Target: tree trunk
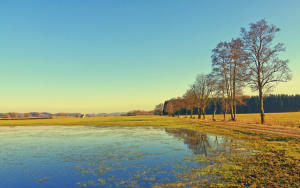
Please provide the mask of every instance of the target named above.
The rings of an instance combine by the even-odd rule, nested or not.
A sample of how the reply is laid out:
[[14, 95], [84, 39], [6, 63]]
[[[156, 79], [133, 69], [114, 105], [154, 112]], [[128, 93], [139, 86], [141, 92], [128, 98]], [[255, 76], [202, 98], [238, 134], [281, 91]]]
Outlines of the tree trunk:
[[228, 111], [226, 102], [225, 101], [224, 112], [224, 121], [226, 121], [226, 117], [227, 111]]
[[222, 101], [222, 107], [224, 118], [224, 122], [226, 119], [226, 106], [225, 93], [224, 95], [225, 92], [223, 88], [223, 94], [222, 99], [221, 103]]
[[233, 101], [232, 96], [231, 94], [229, 98], [228, 96], [228, 101], [230, 113], [230, 117], [233, 122], [234, 117], [233, 116]]
[[264, 119], [265, 113], [264, 115], [263, 99], [263, 87], [261, 79], [261, 66], [260, 62], [258, 62], [258, 66], [257, 70], [258, 68], [257, 77], [257, 84], [259, 92], [260, 108], [261, 120], [261, 124], [264, 124]]
[[215, 121], [216, 121], [215, 116], [217, 108], [217, 105], [215, 101], [214, 106], [214, 108], [212, 120]]
[[232, 103], [233, 101], [233, 109], [232, 107], [233, 111], [233, 119], [231, 120], [235, 121], [236, 119], [236, 61], [235, 63], [233, 77], [233, 96], [232, 101], [233, 99]]
[[264, 124], [265, 121], [264, 116], [265, 118], [263, 103], [263, 93], [262, 88], [263, 87], [259, 86], [259, 92], [260, 106], [261, 121], [261, 124]]
[[199, 107], [198, 110], [198, 119], [201, 119], [201, 111]]
[[230, 103], [230, 108], [231, 120], [234, 121], [234, 117], [233, 112], [234, 114], [233, 110], [234, 112], [233, 108], [233, 104], [232, 99]]
[[229, 86], [227, 90], [228, 102], [230, 109], [231, 120], [232, 120], [234, 119], [233, 112], [234, 114], [233, 109], [233, 92], [234, 94], [233, 87], [233, 81], [234, 73], [232, 73], [232, 65], [230, 62], [230, 66], [229, 71], [230, 71], [229, 78]]
[[204, 121], [205, 119], [205, 107], [203, 107], [202, 110], [202, 114]]
[[233, 96], [233, 91], [232, 91], [228, 102], [229, 104], [230, 110], [231, 120], [234, 121], [234, 106], [233, 99], [234, 101]]
[[190, 117], [192, 120], [193, 110], [193, 109], [190, 109]]
[[234, 121], [236, 121], [236, 111], [237, 107], [235, 102], [234, 109]]

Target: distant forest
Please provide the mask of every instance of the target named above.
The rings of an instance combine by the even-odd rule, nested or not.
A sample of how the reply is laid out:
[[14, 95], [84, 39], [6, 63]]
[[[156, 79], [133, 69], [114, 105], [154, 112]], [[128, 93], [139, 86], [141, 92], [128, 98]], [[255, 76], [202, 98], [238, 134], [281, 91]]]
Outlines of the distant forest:
[[[279, 95], [273, 95], [265, 96], [264, 99], [264, 105], [265, 111], [266, 113], [279, 112], [299, 112], [300, 110], [300, 95], [286, 95], [283, 94]], [[248, 97], [245, 96], [240, 99], [240, 101], [237, 105], [237, 113], [259, 113], [259, 98], [258, 96], [254, 96]], [[209, 102], [207, 107], [205, 111], [207, 115], [208, 114], [213, 114], [214, 110], [214, 106], [213, 102]], [[174, 114], [178, 115], [179, 114], [181, 115], [190, 114], [190, 110], [189, 110], [185, 108], [182, 108], [177, 110]], [[216, 113], [219, 114], [223, 113], [223, 109], [221, 99], [217, 101], [217, 106]], [[168, 115], [168, 112], [166, 112], [166, 107], [168, 103], [170, 100], [169, 101], [165, 101], [164, 105], [163, 112], [164, 115]], [[199, 109], [195, 108], [193, 110], [193, 114], [198, 114], [198, 110]]]

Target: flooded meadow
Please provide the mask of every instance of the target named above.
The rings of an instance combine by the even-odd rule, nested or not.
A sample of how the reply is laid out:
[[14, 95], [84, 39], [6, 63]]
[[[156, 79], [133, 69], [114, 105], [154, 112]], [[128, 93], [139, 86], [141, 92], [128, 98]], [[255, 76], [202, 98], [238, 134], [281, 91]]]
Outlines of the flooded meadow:
[[203, 169], [217, 162], [218, 156], [226, 156], [236, 152], [245, 151], [242, 141], [232, 139], [221, 136], [209, 134], [189, 129], [169, 129], [145, 127], [101, 126], [14, 126], [0, 128], [0, 187], [78, 187], [150, 187], [178, 182], [186, 182], [201, 178], [201, 176], [194, 177], [189, 173], [196, 169]]

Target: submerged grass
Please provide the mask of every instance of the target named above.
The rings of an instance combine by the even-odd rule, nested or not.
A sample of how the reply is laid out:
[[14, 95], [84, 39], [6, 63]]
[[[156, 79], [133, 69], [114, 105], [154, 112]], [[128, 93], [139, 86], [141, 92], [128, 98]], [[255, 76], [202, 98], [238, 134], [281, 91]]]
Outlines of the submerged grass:
[[[255, 151], [250, 155], [246, 157], [242, 153], [236, 153], [230, 156], [217, 156], [218, 163], [211, 165], [204, 169], [192, 169], [185, 177], [195, 177], [189, 182], [176, 182], [172, 184], [160, 186], [156, 187], [205, 187], [209, 186], [214, 187], [218, 186], [227, 187], [300, 187], [300, 139], [296, 137], [282, 136], [238, 128], [200, 122], [194, 121], [189, 121], [183, 118], [177, 118], [154, 116], [136, 116], [132, 117], [118, 116], [115, 117], [94, 117], [82, 119], [78, 118], [36, 119], [38, 120], [0, 120], [0, 126], [21, 126], [44, 125], [81, 125], [124, 126], [140, 126], [164, 128], [182, 128], [202, 131], [204, 132], [228, 136], [229, 137], [243, 140], [248, 147]], [[106, 184], [102, 180], [96, 184]], [[136, 186], [135, 182], [131, 182], [133, 187]], [[299, 121], [297, 118], [296, 125]], [[295, 113], [290, 116], [295, 116]], [[197, 181], [197, 178], [202, 180]]]
[[147, 126], [167, 128], [185, 127], [190, 124], [195, 124], [192, 122], [184, 122], [174, 118], [155, 116], [113, 116], [109, 117], [91, 117], [82, 119], [82, 118], [67, 117], [63, 118], [45, 119], [39, 119], [17, 120], [0, 120], [0, 126], [21, 126], [44, 125], [100, 125], [105, 126], [105, 125], [109, 126], [113, 125], [122, 126]]

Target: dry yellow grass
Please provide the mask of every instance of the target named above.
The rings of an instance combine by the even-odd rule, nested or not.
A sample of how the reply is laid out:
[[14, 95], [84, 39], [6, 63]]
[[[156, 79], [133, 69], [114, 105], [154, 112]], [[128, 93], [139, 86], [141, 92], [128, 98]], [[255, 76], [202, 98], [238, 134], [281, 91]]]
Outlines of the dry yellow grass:
[[206, 115], [206, 120], [198, 120], [195, 114], [195, 119], [184, 118], [186, 116], [182, 116], [179, 118], [175, 117], [161, 116], [123, 116], [101, 117], [93, 117], [82, 119], [83, 118], [66, 117], [62, 118], [46, 119], [13, 120], [0, 120], [0, 126], [17, 126], [40, 125], [105, 125], [109, 126], [113, 125], [126, 126], [147, 126], [168, 128], [183, 127], [193, 127], [199, 125], [214, 125], [220, 129], [222, 128], [233, 129], [245, 130], [279, 135], [286, 136], [296, 137], [300, 137], [300, 112], [296, 112], [292, 113], [266, 113], [266, 125], [259, 124], [260, 120], [259, 114], [238, 114], [236, 122], [229, 121], [229, 115], [227, 115], [228, 121], [223, 121], [223, 116], [219, 114], [216, 117], [217, 121], [215, 122], [210, 119], [212, 119], [211, 115]]
[[[82, 124], [84, 125], [91, 124], [89, 125], [97, 124], [95, 125], [102, 124], [118, 124], [122, 125], [125, 123], [130, 125], [135, 122], [136, 123], [142, 123], [142, 124], [151, 122], [151, 125], [153, 122], [157, 123], [163, 120], [167, 117], [153, 116], [130, 116], [132, 117], [124, 116], [112, 116], [110, 117], [96, 117], [81, 119], [82, 118], [63, 117], [51, 119], [41, 119], [19, 120], [0, 120], [0, 125], [31, 125], [35, 124], [36, 125], [40, 124], [43, 125], [48, 124], [55, 125], [78, 125]], [[277, 126], [283, 126], [290, 127], [299, 128], [300, 124], [300, 112], [290, 112], [286, 113], [265, 113], [266, 119], [266, 125]], [[237, 114], [237, 118], [236, 123], [260, 124], [260, 114], [256, 113], [257, 114]], [[223, 114], [217, 114], [216, 119], [218, 122], [223, 121]], [[206, 115], [206, 121], [210, 121], [212, 119], [212, 115]], [[230, 114], [227, 114], [227, 121], [230, 121]], [[192, 116], [197, 120], [197, 115]], [[179, 117], [184, 119], [184, 115]], [[171, 120], [167, 118], [168, 122]]]
[[[299, 128], [300, 126], [300, 112], [289, 112], [285, 113], [266, 113], [265, 116], [265, 123], [266, 125], [277, 126], [283, 126]], [[256, 113], [254, 114], [237, 114], [237, 122], [252, 124], [260, 124], [260, 114]], [[223, 119], [223, 115], [219, 114], [216, 115], [216, 120], [218, 121], [222, 121]], [[206, 115], [206, 120], [210, 120], [212, 119], [212, 115]], [[230, 114], [228, 114], [226, 118], [228, 122], [230, 119]], [[197, 117], [198, 116], [194, 115], [196, 119]], [[182, 116], [180, 117], [184, 117], [186, 116]]]
[[141, 126], [164, 127], [181, 127], [193, 123], [191, 122], [184, 122], [177, 118], [171, 118], [167, 116], [152, 116], [120, 116], [98, 117], [77, 118], [75, 117], [62, 117], [51, 119], [38, 119], [16, 120], [0, 120], [0, 126], [21, 126], [44, 125], [103, 125], [110, 126], [114, 125], [125, 126]]

